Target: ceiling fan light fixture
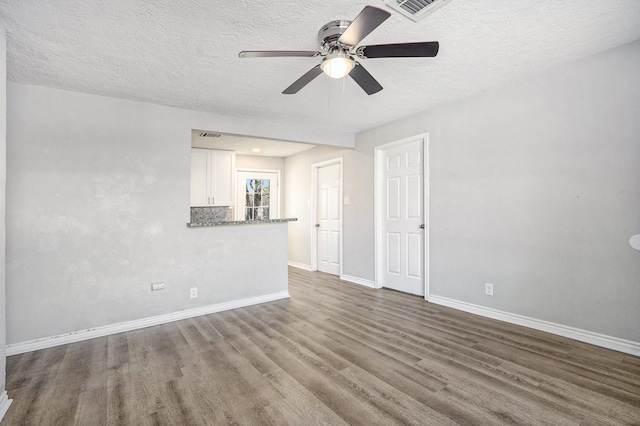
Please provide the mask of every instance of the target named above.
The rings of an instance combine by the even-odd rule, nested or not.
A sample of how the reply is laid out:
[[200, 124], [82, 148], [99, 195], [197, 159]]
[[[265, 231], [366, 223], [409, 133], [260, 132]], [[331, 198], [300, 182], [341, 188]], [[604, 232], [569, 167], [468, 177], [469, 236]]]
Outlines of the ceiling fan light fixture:
[[321, 67], [322, 71], [330, 77], [336, 79], [342, 78], [348, 75], [355, 66], [355, 61], [347, 54], [340, 52], [328, 55], [328, 56], [322, 60]]

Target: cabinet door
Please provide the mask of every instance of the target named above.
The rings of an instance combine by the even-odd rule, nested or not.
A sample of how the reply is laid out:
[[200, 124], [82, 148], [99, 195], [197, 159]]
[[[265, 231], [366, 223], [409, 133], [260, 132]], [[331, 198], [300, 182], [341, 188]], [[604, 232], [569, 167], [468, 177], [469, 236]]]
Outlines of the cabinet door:
[[195, 149], [191, 148], [191, 175], [190, 206], [205, 206], [210, 205], [210, 182], [211, 178], [210, 169], [210, 154], [209, 150], [203, 149]]
[[220, 206], [230, 206], [234, 204], [233, 189], [233, 176], [235, 161], [235, 153], [228, 151], [212, 151], [212, 162], [213, 166], [212, 173], [212, 189], [213, 205]]

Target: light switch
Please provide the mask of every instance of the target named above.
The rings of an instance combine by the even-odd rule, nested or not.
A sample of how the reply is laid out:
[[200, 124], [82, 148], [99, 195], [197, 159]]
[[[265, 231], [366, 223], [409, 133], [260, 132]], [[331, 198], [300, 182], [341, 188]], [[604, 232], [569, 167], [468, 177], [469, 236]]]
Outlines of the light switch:
[[350, 200], [349, 197], [344, 197], [344, 205], [348, 205], [350, 204]]

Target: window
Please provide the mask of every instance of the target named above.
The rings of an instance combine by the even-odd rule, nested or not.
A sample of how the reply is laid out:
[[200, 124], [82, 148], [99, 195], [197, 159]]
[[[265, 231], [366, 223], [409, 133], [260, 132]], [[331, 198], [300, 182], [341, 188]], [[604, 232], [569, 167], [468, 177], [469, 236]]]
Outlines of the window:
[[245, 208], [245, 220], [268, 220], [270, 217], [270, 179], [246, 179]]

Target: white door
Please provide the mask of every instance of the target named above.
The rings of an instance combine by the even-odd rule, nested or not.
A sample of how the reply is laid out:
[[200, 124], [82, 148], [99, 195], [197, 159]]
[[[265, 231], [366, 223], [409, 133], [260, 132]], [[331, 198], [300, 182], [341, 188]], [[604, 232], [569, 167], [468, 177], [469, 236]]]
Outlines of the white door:
[[275, 219], [279, 218], [279, 173], [276, 171], [257, 171], [239, 170], [237, 174], [237, 189], [236, 220], [256, 220]]
[[423, 207], [424, 187], [423, 140], [420, 138], [383, 151], [381, 169], [382, 175], [382, 189], [383, 211], [381, 241], [383, 266], [378, 269], [382, 271], [382, 286], [411, 294], [424, 295], [424, 216]]
[[317, 262], [318, 270], [324, 272], [335, 275], [340, 275], [340, 243], [341, 211], [340, 207], [341, 197], [341, 164], [334, 164], [318, 168], [317, 173], [317, 222], [316, 226], [317, 230]]

